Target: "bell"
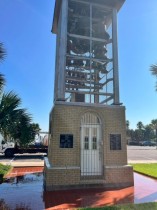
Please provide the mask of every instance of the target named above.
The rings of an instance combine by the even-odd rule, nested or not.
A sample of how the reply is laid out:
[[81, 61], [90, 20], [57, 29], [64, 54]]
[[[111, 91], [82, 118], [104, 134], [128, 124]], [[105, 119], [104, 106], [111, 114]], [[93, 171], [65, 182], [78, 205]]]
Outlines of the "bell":
[[90, 60], [86, 60], [85, 68], [86, 66], [86, 68], [90, 68]]
[[80, 59], [74, 61], [74, 65], [78, 67], [83, 67], [84, 63], [83, 64], [83, 60], [78, 60]]
[[66, 66], [72, 66], [73, 65], [70, 59], [67, 59], [66, 62]]
[[104, 22], [98, 22], [95, 24], [93, 24], [93, 37], [97, 38], [106, 39], [104, 40], [109, 40], [110, 36], [106, 31], [105, 28]]

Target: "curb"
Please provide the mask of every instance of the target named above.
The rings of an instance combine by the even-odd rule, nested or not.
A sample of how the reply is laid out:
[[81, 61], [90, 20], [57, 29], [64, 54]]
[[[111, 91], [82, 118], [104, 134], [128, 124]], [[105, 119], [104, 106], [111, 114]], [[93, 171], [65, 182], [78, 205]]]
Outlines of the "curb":
[[13, 167], [43, 167], [44, 165], [44, 161], [38, 162], [40, 163], [36, 162], [15, 162], [11, 161], [13, 162], [4, 162], [1, 164], [5, 165], [9, 165]]

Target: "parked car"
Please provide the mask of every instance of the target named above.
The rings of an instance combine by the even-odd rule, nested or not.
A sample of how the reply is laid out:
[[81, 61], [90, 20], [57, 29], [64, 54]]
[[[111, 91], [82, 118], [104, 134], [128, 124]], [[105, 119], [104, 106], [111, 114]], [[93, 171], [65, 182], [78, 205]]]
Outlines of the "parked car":
[[140, 144], [136, 141], [131, 141], [127, 144], [130, 145], [136, 146], [134, 145], [138, 146]]
[[140, 142], [140, 145], [143, 146], [156, 146], [156, 143], [154, 142], [148, 141], [147, 141]]

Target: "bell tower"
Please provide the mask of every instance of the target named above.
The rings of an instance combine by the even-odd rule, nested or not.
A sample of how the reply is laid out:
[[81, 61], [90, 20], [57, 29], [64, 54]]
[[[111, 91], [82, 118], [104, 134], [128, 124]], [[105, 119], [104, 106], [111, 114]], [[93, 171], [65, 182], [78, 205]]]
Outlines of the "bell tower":
[[[118, 54], [117, 31], [117, 10], [119, 10], [124, 1], [108, 1], [104, 4], [105, 1], [99, 1], [99, 4], [95, 1], [72, 1], [74, 0], [68, 1], [64, 0], [59, 8], [59, 3], [56, 2], [56, 14], [59, 9], [61, 11], [54, 17], [54, 22], [52, 31], [57, 34], [56, 70], [54, 100], [56, 101], [77, 102], [101, 104], [114, 104], [119, 105], [119, 87], [118, 64]], [[116, 7], [111, 7], [114, 3], [115, 2]]]
[[133, 172], [132, 167], [127, 165], [126, 137], [125, 120], [125, 107], [120, 103], [119, 94], [118, 44], [117, 33], [117, 14], [126, 0], [56, 0], [53, 21], [52, 32], [57, 36], [56, 45], [56, 61], [55, 74], [54, 97], [54, 105], [50, 114], [50, 132], [48, 156], [45, 160], [45, 189], [50, 190], [73, 187], [93, 186], [96, 185], [112, 187], [119, 186], [129, 186], [133, 185]]

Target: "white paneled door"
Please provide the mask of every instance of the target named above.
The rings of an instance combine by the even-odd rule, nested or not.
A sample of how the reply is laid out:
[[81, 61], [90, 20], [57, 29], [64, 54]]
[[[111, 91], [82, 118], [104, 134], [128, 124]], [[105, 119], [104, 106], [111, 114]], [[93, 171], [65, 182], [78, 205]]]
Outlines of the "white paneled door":
[[88, 113], [82, 120], [81, 125], [81, 175], [84, 176], [93, 176], [102, 175], [102, 150], [101, 131], [101, 125], [98, 117], [92, 114]]

